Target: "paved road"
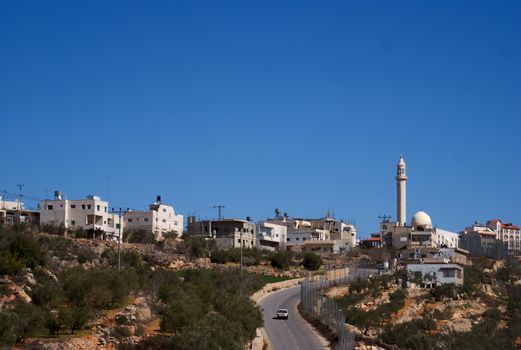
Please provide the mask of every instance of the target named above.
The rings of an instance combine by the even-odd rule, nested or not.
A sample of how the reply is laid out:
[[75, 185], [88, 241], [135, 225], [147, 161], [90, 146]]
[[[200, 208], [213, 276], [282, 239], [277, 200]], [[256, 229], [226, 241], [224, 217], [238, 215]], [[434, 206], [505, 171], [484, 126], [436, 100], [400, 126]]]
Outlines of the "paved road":
[[[260, 302], [260, 306], [263, 310], [263, 314], [265, 325], [265, 329], [269, 339], [270, 349], [275, 350], [305, 350], [328, 349], [327, 342], [324, 338], [320, 337], [307, 322], [300, 315], [297, 309], [297, 306], [300, 300], [300, 286], [290, 288], [277, 291], [269, 294]], [[289, 310], [289, 320], [284, 320], [274, 319], [276, 312], [280, 308], [285, 308]]]

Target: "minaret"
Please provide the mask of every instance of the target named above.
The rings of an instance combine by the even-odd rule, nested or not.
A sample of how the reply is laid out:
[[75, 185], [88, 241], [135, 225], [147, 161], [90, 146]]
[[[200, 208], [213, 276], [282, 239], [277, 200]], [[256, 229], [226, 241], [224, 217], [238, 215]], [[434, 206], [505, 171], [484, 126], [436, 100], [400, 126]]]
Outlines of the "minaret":
[[402, 154], [397, 165], [397, 173], [396, 177], [397, 189], [397, 222], [399, 226], [404, 226], [406, 218], [406, 183], [407, 179], [406, 170], [406, 165], [403, 158]]

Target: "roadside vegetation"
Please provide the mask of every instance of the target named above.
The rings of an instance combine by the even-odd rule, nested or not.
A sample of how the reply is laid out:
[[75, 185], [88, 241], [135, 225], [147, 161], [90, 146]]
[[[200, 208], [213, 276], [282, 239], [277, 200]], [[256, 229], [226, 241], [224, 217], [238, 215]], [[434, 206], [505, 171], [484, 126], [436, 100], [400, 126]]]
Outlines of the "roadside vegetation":
[[[0, 228], [0, 296], [5, 302], [0, 310], [0, 348], [8, 347], [34, 337], [53, 337], [65, 334], [81, 334], [89, 331], [98, 318], [113, 310], [123, 310], [137, 295], [144, 296], [150, 301], [152, 310], [159, 318], [159, 334], [153, 337], [143, 338], [139, 343], [118, 345], [120, 349], [162, 348], [179, 349], [242, 349], [255, 335], [255, 329], [263, 325], [262, 315], [257, 305], [249, 299], [251, 295], [274, 277], [257, 275], [234, 268], [219, 270], [186, 269], [180, 272], [168, 269], [155, 263], [136, 251], [126, 250], [121, 253], [121, 270], [117, 271], [118, 255], [114, 249], [94, 250], [95, 245], [81, 245], [68, 238], [57, 235], [34, 235], [17, 226], [16, 230]], [[199, 255], [204, 256], [209, 248], [207, 242], [199, 241], [184, 246], [190, 256]], [[13, 292], [13, 285], [21, 285], [25, 289]], [[138, 232], [135, 237], [140, 241], [143, 234]], [[26, 300], [21, 299], [19, 293], [26, 295]], [[119, 322], [126, 323], [125, 318], [118, 318]]]

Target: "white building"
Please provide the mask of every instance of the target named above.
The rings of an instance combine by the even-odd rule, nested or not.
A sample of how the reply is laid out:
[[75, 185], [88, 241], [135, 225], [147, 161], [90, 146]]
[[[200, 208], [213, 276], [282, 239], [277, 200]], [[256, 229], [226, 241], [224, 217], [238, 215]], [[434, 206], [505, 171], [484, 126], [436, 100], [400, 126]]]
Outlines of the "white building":
[[63, 199], [60, 192], [55, 192], [55, 200], [40, 201], [40, 225], [44, 225], [63, 226], [68, 229], [73, 229], [80, 228], [88, 231], [97, 229], [101, 230], [111, 239], [118, 239], [120, 228], [119, 217], [117, 214], [109, 213], [108, 206], [108, 202], [104, 201], [99, 197], [90, 195], [82, 200], [71, 200]]
[[491, 229], [495, 234], [497, 239], [507, 243], [509, 251], [517, 251], [521, 250], [521, 244], [520, 227], [515, 225], [511, 223], [503, 223], [497, 219], [487, 221], [487, 227]]
[[17, 200], [18, 201], [9, 201], [4, 198], [5, 197], [0, 196], [0, 210], [19, 210], [24, 209], [24, 204]]
[[176, 214], [172, 205], [161, 204], [161, 197], [158, 195], [156, 202], [150, 205], [148, 211], [127, 211], [124, 215], [124, 228], [129, 230], [136, 229], [145, 229], [154, 233], [157, 239], [161, 239], [166, 232], [174, 232], [179, 236], [181, 236], [183, 232], [183, 215]]
[[282, 251], [286, 249], [287, 230], [287, 226], [264, 221], [257, 224], [257, 240], [256, 244], [257, 248], [275, 251]]
[[356, 244], [356, 229], [354, 225], [330, 217], [326, 217], [317, 219], [312, 219], [290, 218], [286, 216], [278, 216], [275, 218], [264, 221], [287, 227], [287, 237], [286, 242], [288, 246], [303, 246], [309, 242], [325, 241], [330, 242], [335, 242], [334, 246], [342, 246], [342, 251], [352, 249]]
[[417, 272], [421, 273], [423, 280], [423, 286], [429, 288], [437, 285], [448, 284], [460, 285], [463, 284], [464, 274], [464, 268], [456, 264], [448, 264], [442, 263], [440, 264], [407, 264], [407, 271], [411, 274]]

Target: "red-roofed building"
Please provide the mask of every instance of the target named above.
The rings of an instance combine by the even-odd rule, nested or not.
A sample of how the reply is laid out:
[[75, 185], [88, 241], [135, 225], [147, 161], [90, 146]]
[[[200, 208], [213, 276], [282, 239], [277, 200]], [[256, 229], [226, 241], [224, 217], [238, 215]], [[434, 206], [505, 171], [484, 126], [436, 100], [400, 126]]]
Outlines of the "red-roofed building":
[[379, 248], [383, 246], [383, 239], [379, 237], [379, 234], [372, 234], [370, 238], [363, 240], [362, 240], [361, 244], [366, 247], [372, 247]]
[[520, 230], [519, 226], [515, 225], [511, 223], [502, 223], [499, 219], [495, 219], [487, 222], [486, 226], [492, 230], [495, 234], [497, 239], [506, 242], [508, 245], [508, 251], [521, 251], [521, 239]]

